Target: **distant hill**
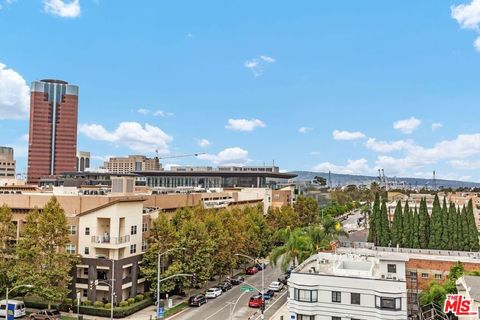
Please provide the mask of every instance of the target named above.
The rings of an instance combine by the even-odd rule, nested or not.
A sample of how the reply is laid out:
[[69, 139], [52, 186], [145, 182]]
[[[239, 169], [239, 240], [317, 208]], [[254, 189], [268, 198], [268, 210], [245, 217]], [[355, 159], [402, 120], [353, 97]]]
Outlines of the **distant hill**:
[[[341, 186], [354, 184], [355, 185], [369, 185], [373, 182], [379, 182], [379, 178], [374, 176], [353, 175], [347, 174], [339, 174], [331, 173], [332, 186]], [[436, 182], [437, 188], [456, 188], [465, 187], [467, 188], [480, 187], [480, 183], [450, 180], [437, 179]], [[432, 179], [401, 177], [396, 177], [397, 184], [401, 186], [404, 182], [408, 186], [414, 187], [416, 186], [420, 188], [424, 186], [432, 187], [433, 183]], [[320, 176], [328, 180], [328, 173], [322, 172], [300, 171], [294, 171], [290, 173], [299, 175], [293, 180], [300, 181], [308, 181], [313, 180], [315, 176]], [[387, 177], [387, 180], [391, 183], [395, 182], [393, 177]]]

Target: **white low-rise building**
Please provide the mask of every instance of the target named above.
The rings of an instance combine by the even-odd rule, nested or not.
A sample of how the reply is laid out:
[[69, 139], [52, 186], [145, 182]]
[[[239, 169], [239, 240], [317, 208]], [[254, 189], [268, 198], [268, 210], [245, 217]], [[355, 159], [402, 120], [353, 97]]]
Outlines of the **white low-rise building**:
[[347, 254], [320, 253], [308, 259], [293, 271], [289, 280], [289, 299], [288, 306], [292, 319], [301, 320], [394, 320], [407, 319], [406, 258], [399, 255], [391, 255], [387, 257]]

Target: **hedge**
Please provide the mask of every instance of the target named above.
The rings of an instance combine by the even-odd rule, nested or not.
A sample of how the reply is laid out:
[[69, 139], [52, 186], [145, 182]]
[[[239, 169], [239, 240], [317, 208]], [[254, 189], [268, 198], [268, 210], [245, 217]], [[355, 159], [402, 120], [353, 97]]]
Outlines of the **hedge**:
[[[154, 304], [153, 300], [149, 297], [141, 301], [136, 302], [124, 307], [114, 307], [114, 318], [121, 318], [129, 316], [149, 306]], [[87, 315], [103, 317], [110, 317], [110, 309], [104, 308], [97, 308], [92, 306], [80, 305], [80, 313]], [[26, 296], [19, 299], [25, 302], [26, 307], [31, 308], [40, 309], [44, 309], [48, 308], [48, 304], [39, 298], [32, 296]], [[57, 309], [63, 311], [68, 312], [71, 305], [55, 303], [51, 303], [51, 308]], [[72, 307], [76, 312], [76, 305]]]

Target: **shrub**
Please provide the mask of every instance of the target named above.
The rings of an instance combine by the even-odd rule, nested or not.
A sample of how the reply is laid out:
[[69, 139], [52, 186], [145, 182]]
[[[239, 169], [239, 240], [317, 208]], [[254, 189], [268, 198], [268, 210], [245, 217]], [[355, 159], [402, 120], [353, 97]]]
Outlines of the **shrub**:
[[92, 304], [92, 302], [88, 300], [83, 300], [85, 301], [82, 301], [81, 305], [86, 306], [91, 306]]
[[104, 303], [101, 301], [95, 301], [93, 305], [96, 307], [102, 308], [104, 307]]
[[112, 305], [110, 304], [112, 303], [106, 303], [104, 306], [104, 308], [110, 310]]
[[143, 296], [145, 295], [139, 294], [135, 297], [135, 302], [138, 302], [144, 300], [145, 297]]
[[127, 301], [122, 301], [119, 303], [119, 307], [127, 307], [129, 304], [129, 302]]
[[131, 298], [127, 299], [127, 300], [129, 304], [130, 305], [134, 303], [135, 303], [135, 299], [134, 298]]
[[70, 306], [72, 306], [74, 302], [75, 301], [69, 298], [67, 298], [63, 301], [63, 305]]

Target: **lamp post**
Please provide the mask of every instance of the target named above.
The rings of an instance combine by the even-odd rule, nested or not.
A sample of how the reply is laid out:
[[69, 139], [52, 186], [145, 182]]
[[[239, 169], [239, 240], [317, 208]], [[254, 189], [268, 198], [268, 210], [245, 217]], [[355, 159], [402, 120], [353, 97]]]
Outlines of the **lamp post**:
[[115, 292], [114, 288], [116, 287], [114, 286], [115, 280], [115, 264], [114, 259], [111, 259], [112, 265], [112, 271], [111, 295], [111, 312], [110, 318], [113, 320], [114, 300]]
[[19, 285], [11, 289], [7, 288], [6, 291], [6, 307], [5, 312], [6, 310], [5, 319], [6, 320], [8, 320], [8, 307], [9, 293], [16, 289], [23, 287], [30, 288], [31, 288], [34, 286], [32, 285]]
[[[262, 318], [263, 320], [264, 308], [265, 304], [265, 300], [264, 293], [265, 295], [264, 288], [264, 274], [265, 266], [262, 262], [262, 289], [261, 293], [262, 301], [262, 306], [261, 310]], [[236, 253], [235, 256], [239, 256], [247, 258], [254, 262], [257, 260], [250, 256], [244, 254]]]
[[160, 300], [160, 295], [161, 291], [160, 288], [161, 282], [160, 278], [161, 270], [161, 256], [162, 256], [170, 252], [178, 250], [186, 250], [186, 248], [182, 247], [176, 247], [178, 248], [173, 248], [166, 251], [162, 253], [159, 252], [157, 259], [157, 298], [156, 300], [157, 306], [156, 310], [157, 312], [156, 316], [158, 317], [160, 306], [159, 304]]

